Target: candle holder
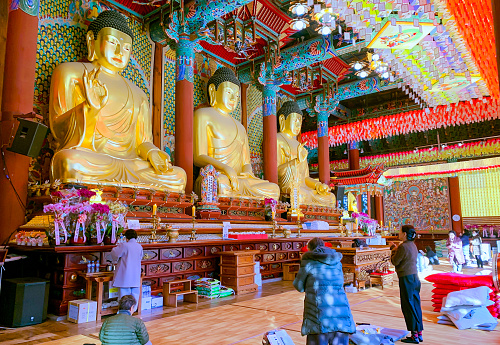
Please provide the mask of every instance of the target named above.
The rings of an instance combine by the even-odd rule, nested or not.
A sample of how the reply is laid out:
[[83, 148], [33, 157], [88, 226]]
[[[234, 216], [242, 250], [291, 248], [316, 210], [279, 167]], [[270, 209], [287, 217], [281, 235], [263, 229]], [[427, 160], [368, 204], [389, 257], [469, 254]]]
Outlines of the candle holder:
[[159, 229], [160, 228], [161, 220], [157, 215], [153, 215], [153, 226], [149, 240], [150, 243], [157, 243], [157, 234], [156, 236], [157, 229]]
[[300, 238], [301, 236], [300, 230], [301, 228], [300, 216], [298, 216], [297, 219], [297, 224], [298, 230], [297, 228], [298, 233], [297, 234], [297, 238]]
[[273, 219], [272, 224], [272, 234], [268, 237], [275, 238], [277, 237], [276, 232], [276, 220]]
[[431, 228], [431, 233], [432, 239], [435, 239], [434, 231], [434, 227], [432, 225]]
[[198, 238], [196, 237], [195, 220], [195, 215], [193, 215], [192, 218], [192, 229], [191, 234], [189, 238], [189, 241], [194, 241]]

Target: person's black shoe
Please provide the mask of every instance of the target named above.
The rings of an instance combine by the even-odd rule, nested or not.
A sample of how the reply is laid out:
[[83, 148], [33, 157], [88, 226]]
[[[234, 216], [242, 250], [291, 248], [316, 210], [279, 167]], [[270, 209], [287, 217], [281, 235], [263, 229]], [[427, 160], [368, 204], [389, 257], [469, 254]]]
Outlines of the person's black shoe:
[[406, 337], [406, 338], [401, 340], [401, 342], [406, 343], [415, 344], [419, 344], [420, 342], [418, 336], [417, 338], [411, 337]]

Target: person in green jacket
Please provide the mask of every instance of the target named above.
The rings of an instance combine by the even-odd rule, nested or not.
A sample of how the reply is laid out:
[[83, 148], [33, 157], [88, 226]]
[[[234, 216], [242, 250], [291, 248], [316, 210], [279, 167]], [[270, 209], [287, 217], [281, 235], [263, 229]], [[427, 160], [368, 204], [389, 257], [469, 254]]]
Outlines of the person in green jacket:
[[132, 295], [124, 295], [119, 302], [119, 310], [117, 314], [105, 320], [102, 325], [99, 335], [100, 340], [103, 345], [151, 345], [146, 327], [142, 320], [131, 316], [135, 306], [137, 303], [135, 299]]
[[349, 341], [349, 334], [356, 332], [355, 325], [346, 294], [343, 287], [344, 281], [341, 259], [343, 255], [330, 248], [326, 247], [323, 240], [319, 238], [314, 238], [309, 241], [308, 246], [309, 251], [302, 256], [299, 270], [293, 284], [298, 292], [305, 292], [303, 320], [301, 335], [307, 335], [307, 345], [347, 345]]

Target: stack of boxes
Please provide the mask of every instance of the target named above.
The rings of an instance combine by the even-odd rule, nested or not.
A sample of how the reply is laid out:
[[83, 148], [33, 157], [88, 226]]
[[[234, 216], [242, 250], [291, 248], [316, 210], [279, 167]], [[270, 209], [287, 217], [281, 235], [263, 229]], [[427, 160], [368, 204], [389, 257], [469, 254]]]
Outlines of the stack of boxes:
[[150, 310], [151, 308], [152, 301], [151, 292], [151, 285], [148, 283], [143, 283], [142, 288], [142, 299], [141, 310]]

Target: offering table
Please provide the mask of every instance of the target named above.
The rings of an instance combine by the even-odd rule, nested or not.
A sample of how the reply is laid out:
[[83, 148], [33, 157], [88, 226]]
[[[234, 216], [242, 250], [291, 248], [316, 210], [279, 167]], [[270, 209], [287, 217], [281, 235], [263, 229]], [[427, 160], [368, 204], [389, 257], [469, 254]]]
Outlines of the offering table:
[[[260, 262], [262, 278], [266, 279], [280, 277], [283, 272], [283, 263], [299, 262], [300, 258], [299, 253], [301, 248], [305, 246], [311, 237], [278, 238], [237, 240], [208, 239], [190, 242], [162, 243], [141, 243], [144, 249], [144, 256], [142, 261], [143, 281], [151, 283], [153, 293], [162, 291], [164, 283], [174, 280], [189, 279], [197, 279], [201, 277], [219, 278], [219, 262], [220, 252], [226, 251], [257, 250], [261, 252], [255, 255], [255, 260]], [[10, 250], [28, 256], [24, 272], [26, 276], [50, 277], [50, 284], [49, 312], [59, 315], [66, 315], [69, 301], [77, 299], [85, 298], [86, 281], [77, 273], [86, 270], [88, 261], [100, 260], [101, 264], [100, 270], [104, 270], [113, 245], [37, 247], [12, 245]], [[354, 272], [361, 270], [374, 269], [379, 261], [390, 258], [389, 247], [372, 249], [334, 248], [344, 255], [343, 261], [344, 269]], [[322, 237], [327, 241], [343, 239], [347, 240], [353, 238], [327, 237]], [[308, 232], [303, 230], [303, 236], [308, 236]]]

